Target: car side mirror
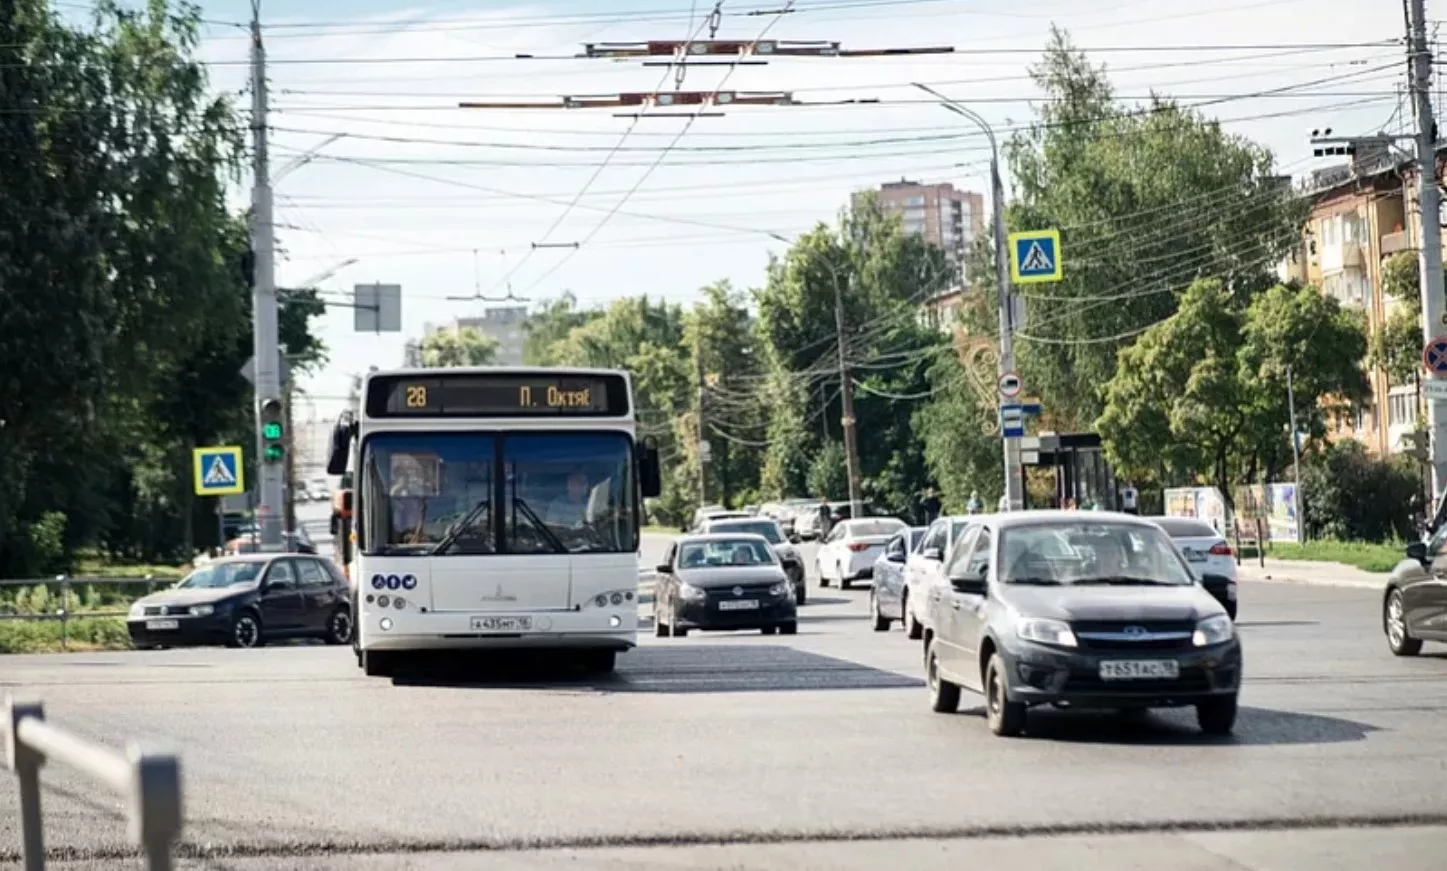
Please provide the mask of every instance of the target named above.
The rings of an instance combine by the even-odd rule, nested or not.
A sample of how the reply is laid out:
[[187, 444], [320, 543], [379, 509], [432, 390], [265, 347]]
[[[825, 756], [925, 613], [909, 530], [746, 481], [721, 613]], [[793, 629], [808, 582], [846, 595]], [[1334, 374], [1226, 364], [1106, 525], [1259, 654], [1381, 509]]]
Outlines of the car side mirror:
[[801, 542], [801, 538], [797, 534], [791, 533], [788, 538], [789, 542], [792, 544], [798, 544]]
[[1426, 563], [1430, 561], [1427, 544], [1419, 541], [1409, 543], [1406, 547], [1406, 556], [1419, 562]]
[[976, 577], [959, 577], [950, 579], [950, 584], [955, 591], [962, 594], [977, 595], [984, 595], [988, 586], [983, 576]]
[[672, 566], [669, 564], [660, 564], [655, 567], [656, 574], [670, 574], [672, 570]]
[[943, 559], [943, 552], [941, 548], [932, 546], [925, 548], [921, 551], [921, 556], [926, 559], [930, 560], [939, 561]]
[[894, 563], [906, 563], [906, 557], [903, 552], [892, 552], [887, 555], [887, 561]]

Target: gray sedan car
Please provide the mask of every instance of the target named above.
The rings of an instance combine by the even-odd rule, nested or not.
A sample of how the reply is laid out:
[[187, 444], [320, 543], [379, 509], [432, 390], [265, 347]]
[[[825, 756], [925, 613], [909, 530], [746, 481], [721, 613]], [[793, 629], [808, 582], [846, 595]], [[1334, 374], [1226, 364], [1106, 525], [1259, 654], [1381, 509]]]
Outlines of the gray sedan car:
[[870, 608], [874, 631], [888, 631], [894, 620], [903, 620], [903, 606], [904, 570], [908, 555], [914, 552], [922, 539], [927, 527], [919, 526], [901, 530], [885, 543], [883, 550], [875, 562], [870, 600]]

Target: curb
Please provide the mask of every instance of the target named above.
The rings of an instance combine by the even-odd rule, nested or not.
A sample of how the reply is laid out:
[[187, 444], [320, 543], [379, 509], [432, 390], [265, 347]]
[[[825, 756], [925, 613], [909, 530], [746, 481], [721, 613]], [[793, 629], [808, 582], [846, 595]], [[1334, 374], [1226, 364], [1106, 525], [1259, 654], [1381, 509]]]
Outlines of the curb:
[[1380, 592], [1385, 589], [1387, 579], [1385, 575], [1381, 581], [1342, 578], [1332, 579], [1311, 579], [1267, 574], [1255, 576], [1249, 576], [1238, 571], [1238, 582], [1280, 584], [1371, 590]]

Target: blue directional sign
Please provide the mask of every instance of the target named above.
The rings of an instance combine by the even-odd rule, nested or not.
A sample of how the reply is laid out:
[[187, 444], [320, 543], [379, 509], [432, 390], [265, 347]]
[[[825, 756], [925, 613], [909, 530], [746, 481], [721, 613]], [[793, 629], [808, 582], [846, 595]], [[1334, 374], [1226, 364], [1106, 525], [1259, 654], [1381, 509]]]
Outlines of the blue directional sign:
[[1432, 374], [1442, 375], [1447, 374], [1447, 336], [1439, 336], [1426, 343], [1423, 353], [1423, 362], [1427, 371]]
[[214, 446], [193, 449], [194, 491], [199, 496], [219, 496], [240, 494], [245, 492], [242, 461], [242, 449], [238, 446]]
[[1008, 238], [1012, 281], [1017, 284], [1057, 282], [1063, 279], [1063, 266], [1061, 260], [1061, 244], [1059, 230], [1026, 231], [1010, 234]]
[[1024, 413], [1022, 407], [1018, 404], [1005, 404], [1000, 406], [1001, 423], [1002, 435], [1007, 438], [1021, 437], [1025, 434], [1024, 421]]

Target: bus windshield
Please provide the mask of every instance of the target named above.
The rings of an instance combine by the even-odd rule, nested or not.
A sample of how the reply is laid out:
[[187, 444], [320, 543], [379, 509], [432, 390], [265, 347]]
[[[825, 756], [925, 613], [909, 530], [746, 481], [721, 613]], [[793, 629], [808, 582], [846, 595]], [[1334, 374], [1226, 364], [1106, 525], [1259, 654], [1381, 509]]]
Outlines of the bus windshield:
[[636, 486], [630, 439], [620, 432], [599, 432], [521, 434], [392, 432], [369, 435], [362, 448], [361, 551], [369, 555], [471, 556], [497, 554], [623, 553], [637, 551]]

